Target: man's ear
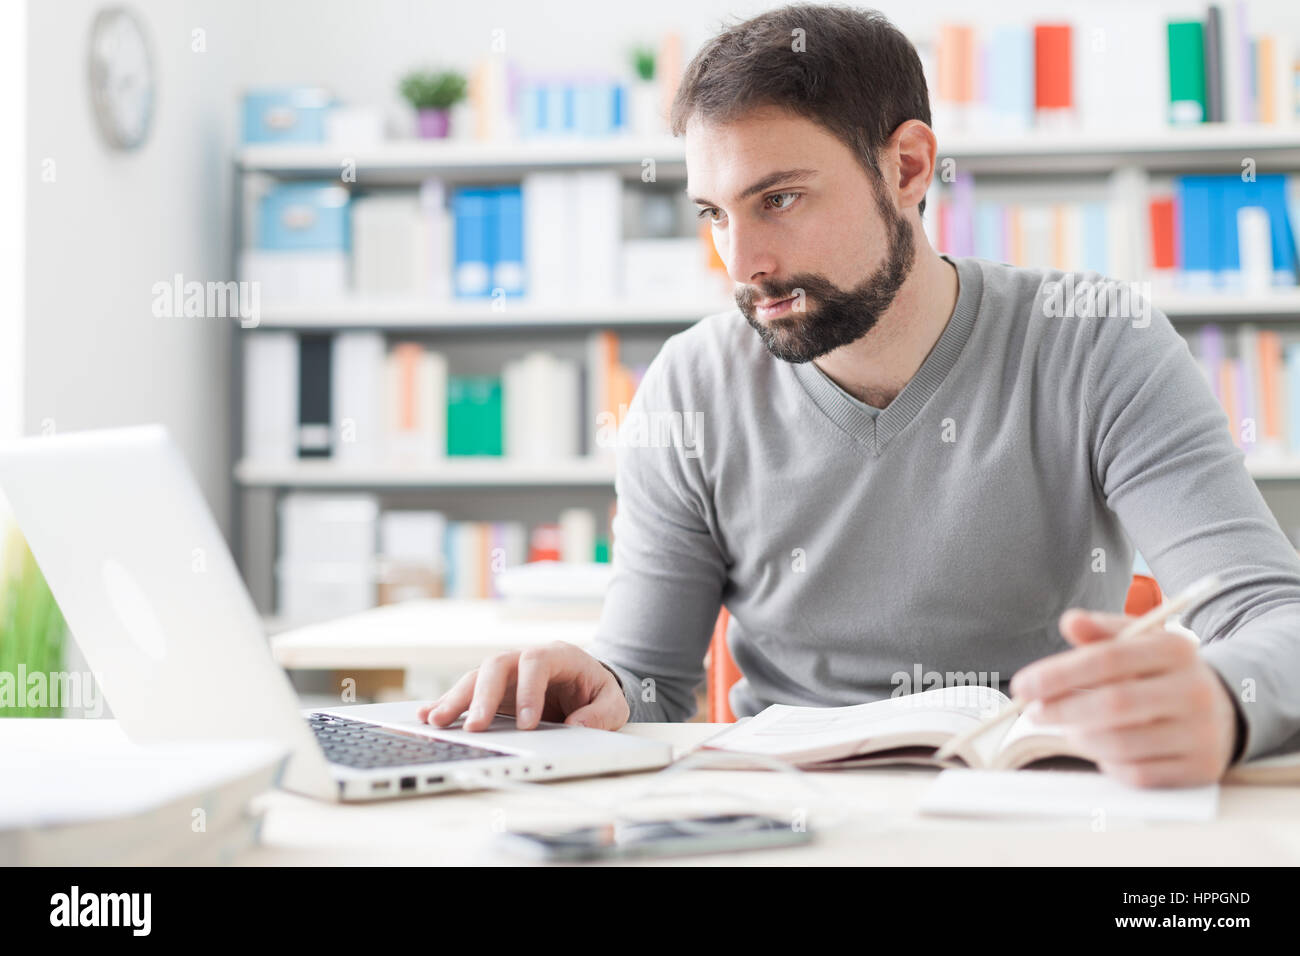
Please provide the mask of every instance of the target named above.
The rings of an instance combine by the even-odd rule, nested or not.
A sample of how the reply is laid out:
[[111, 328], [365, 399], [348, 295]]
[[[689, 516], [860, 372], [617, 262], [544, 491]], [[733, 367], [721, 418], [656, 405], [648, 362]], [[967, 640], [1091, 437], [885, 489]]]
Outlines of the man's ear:
[[925, 197], [934, 175], [937, 153], [937, 140], [931, 128], [921, 121], [912, 119], [904, 122], [894, 131], [882, 152], [881, 167], [886, 179], [898, 192], [898, 205], [900, 209], [917, 206]]

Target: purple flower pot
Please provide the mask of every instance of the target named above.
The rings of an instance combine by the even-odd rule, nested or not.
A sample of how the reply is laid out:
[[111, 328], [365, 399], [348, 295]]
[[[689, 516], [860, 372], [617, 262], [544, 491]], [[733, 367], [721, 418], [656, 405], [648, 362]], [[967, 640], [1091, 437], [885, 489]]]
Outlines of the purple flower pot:
[[419, 109], [417, 113], [417, 121], [418, 133], [420, 137], [434, 139], [447, 137], [449, 133], [450, 117], [450, 111], [446, 109]]

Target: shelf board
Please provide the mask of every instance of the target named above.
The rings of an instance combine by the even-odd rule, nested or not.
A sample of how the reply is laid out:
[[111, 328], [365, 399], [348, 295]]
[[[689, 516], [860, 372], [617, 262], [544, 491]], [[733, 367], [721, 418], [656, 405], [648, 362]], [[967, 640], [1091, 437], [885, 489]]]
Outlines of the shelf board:
[[495, 487], [613, 487], [615, 470], [613, 462], [583, 458], [566, 462], [516, 462], [502, 458], [465, 456], [419, 466], [350, 465], [327, 460], [260, 463], [242, 460], [235, 467], [235, 479], [244, 486], [307, 488], [460, 488]]
[[1094, 132], [1037, 130], [1016, 138], [938, 135], [938, 157], [961, 159], [970, 170], [983, 173], [1060, 172], [1105, 173], [1122, 164], [1161, 169], [1224, 167], [1239, 171], [1244, 155], [1257, 159], [1263, 166], [1290, 165], [1300, 167], [1300, 124], [1281, 125], [1247, 124], [1200, 124], [1193, 127], [1167, 127], [1150, 132], [1139, 131], [1098, 134]]
[[[258, 463], [242, 460], [235, 467], [235, 480], [247, 487], [328, 488], [459, 488], [494, 487], [612, 487], [615, 473], [614, 462], [585, 459], [554, 463], [516, 463], [502, 458], [450, 458], [440, 463], [412, 467], [347, 465], [329, 461], [300, 461], [280, 463]], [[1246, 457], [1246, 469], [1257, 480], [1300, 480], [1300, 456]]]
[[[258, 327], [272, 329], [388, 328], [422, 330], [463, 330], [519, 328], [595, 328], [615, 326], [687, 326], [707, 316], [735, 309], [734, 301], [662, 302], [616, 302], [566, 305], [507, 302], [504, 309], [496, 310], [487, 302], [434, 302], [404, 299], [376, 300], [352, 299], [347, 300], [264, 306]], [[1258, 296], [1235, 294], [1152, 293], [1153, 303], [1171, 319], [1216, 318], [1224, 321], [1300, 318], [1300, 291], [1277, 290]]]
[[1247, 469], [1256, 480], [1300, 480], [1300, 455], [1276, 456], [1253, 456], [1248, 455], [1245, 460]]
[[[542, 139], [501, 142], [398, 140], [351, 148], [344, 144], [262, 144], [243, 146], [236, 155], [243, 170], [288, 175], [337, 176], [346, 160], [355, 163], [358, 174], [420, 175], [435, 173], [473, 176], [523, 172], [535, 168], [595, 167], [640, 170], [646, 158], [679, 174], [685, 170], [684, 140], [665, 135], [646, 139], [628, 136], [597, 139]], [[938, 134], [939, 158], [958, 158], [989, 172], [1048, 171], [1109, 172], [1117, 162], [1160, 168], [1201, 165], [1240, 166], [1242, 156], [1250, 156], [1267, 164], [1300, 162], [1300, 125], [1201, 124], [1193, 127], [1099, 134], [1094, 132], [1037, 130], [1016, 137], [987, 137]]]
[[1248, 320], [1256, 318], [1300, 318], [1300, 291], [1273, 290], [1265, 294], [1249, 296], [1241, 294], [1213, 293], [1196, 294], [1175, 292], [1152, 294], [1153, 304], [1171, 318], [1205, 317], [1232, 320]]
[[354, 163], [358, 174], [398, 175], [457, 174], [469, 177], [525, 172], [537, 168], [616, 168], [639, 172], [645, 160], [654, 159], [657, 173], [664, 167], [684, 172], [685, 156], [683, 142], [666, 135], [659, 137], [560, 138], [497, 142], [416, 140], [397, 140], [350, 148], [345, 144], [262, 144], [242, 146], [236, 155], [243, 170], [280, 174], [338, 176], [345, 162]]
[[360, 327], [465, 330], [501, 328], [597, 327], [631, 325], [690, 325], [705, 316], [735, 308], [734, 301], [626, 302], [552, 304], [506, 301], [501, 309], [494, 309], [491, 302], [454, 302], [393, 299], [385, 300], [351, 299], [313, 303], [269, 305], [262, 308], [258, 328], [337, 328]]

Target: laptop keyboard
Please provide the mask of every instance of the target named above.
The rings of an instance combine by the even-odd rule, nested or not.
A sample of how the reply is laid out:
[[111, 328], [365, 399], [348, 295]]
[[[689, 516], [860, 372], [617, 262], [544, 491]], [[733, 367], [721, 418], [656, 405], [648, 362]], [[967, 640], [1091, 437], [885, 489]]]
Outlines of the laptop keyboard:
[[329, 762], [359, 769], [369, 769], [506, 756], [510, 754], [456, 742], [438, 739], [323, 713], [313, 713], [306, 719]]

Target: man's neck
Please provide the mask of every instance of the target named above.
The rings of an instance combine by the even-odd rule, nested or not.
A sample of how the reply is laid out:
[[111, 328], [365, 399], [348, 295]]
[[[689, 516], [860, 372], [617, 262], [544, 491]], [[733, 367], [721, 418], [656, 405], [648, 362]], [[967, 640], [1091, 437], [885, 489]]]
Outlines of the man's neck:
[[917, 263], [901, 287], [891, 306], [879, 319], [875, 327], [863, 337], [814, 360], [815, 364], [842, 389], [870, 405], [885, 408], [916, 373], [942, 334], [955, 309], [959, 288], [957, 270], [932, 249], [925, 235], [917, 236]]

